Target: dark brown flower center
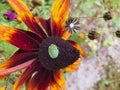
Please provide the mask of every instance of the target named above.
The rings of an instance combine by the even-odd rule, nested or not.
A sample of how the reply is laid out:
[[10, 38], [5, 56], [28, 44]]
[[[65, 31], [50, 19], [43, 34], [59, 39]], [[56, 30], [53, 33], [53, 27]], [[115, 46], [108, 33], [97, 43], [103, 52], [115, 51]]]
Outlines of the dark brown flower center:
[[[39, 60], [43, 67], [49, 70], [57, 70], [61, 68], [65, 67], [71, 64], [77, 60], [80, 56], [79, 51], [70, 44], [69, 42], [62, 39], [59, 37], [54, 36], [50, 37], [46, 38], [48, 39], [43, 40], [41, 44], [40, 44], [38, 56], [39, 56]], [[54, 58], [53, 59], [54, 55], [53, 56], [50, 56], [50, 53], [52, 53], [54, 54], [54, 52], [50, 51], [52, 52], [49, 52], [49, 47], [50, 49], [51, 45], [55, 45], [55, 47], [57, 47], [56, 51], [55, 52], [59, 54], [57, 54], [58, 56]], [[56, 52], [57, 50], [58, 49], [58, 52]], [[54, 49], [53, 46], [52, 49]]]

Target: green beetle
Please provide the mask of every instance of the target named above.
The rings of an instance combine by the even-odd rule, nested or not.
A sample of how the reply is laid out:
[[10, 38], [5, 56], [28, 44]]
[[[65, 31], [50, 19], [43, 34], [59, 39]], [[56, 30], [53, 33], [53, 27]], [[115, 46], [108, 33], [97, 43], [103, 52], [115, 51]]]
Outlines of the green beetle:
[[55, 44], [51, 44], [48, 48], [48, 52], [49, 56], [53, 59], [57, 58], [59, 54], [59, 50], [57, 46]]

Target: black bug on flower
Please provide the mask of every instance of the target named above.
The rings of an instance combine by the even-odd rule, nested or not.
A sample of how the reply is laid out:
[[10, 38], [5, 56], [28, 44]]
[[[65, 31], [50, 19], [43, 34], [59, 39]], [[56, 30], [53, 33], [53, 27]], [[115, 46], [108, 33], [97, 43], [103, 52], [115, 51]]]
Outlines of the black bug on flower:
[[104, 20], [107, 21], [112, 19], [113, 18], [113, 14], [109, 11], [107, 12], [103, 15]]
[[71, 33], [77, 32], [80, 28], [79, 25], [79, 19], [77, 18], [72, 18], [70, 17], [66, 22], [65, 26], [66, 30], [67, 30]]
[[100, 34], [98, 32], [94, 31], [90, 31], [88, 34], [88, 38], [91, 40], [93, 40], [99, 38]]

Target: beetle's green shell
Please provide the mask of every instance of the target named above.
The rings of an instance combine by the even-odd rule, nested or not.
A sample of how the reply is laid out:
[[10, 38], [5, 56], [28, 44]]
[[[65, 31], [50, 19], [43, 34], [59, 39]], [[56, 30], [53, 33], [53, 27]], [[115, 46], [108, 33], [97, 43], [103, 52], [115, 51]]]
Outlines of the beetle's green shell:
[[59, 54], [59, 50], [57, 46], [55, 44], [51, 44], [48, 48], [48, 52], [49, 56], [53, 59], [57, 58]]

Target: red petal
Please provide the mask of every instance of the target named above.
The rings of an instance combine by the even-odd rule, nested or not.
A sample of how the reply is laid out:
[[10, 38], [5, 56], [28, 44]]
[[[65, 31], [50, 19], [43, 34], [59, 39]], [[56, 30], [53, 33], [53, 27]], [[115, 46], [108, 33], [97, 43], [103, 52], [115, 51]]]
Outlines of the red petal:
[[51, 26], [53, 35], [56, 35], [61, 36], [64, 30], [65, 23], [68, 16], [68, 14], [70, 6], [70, 0], [55, 0], [52, 7], [51, 23]]
[[24, 63], [11, 68], [9, 68], [5, 70], [0, 71], [0, 76], [4, 76], [16, 71], [20, 71], [19, 70], [29, 66], [29, 65], [33, 63], [36, 59], [33, 59], [29, 61]]
[[[21, 64], [30, 60], [31, 59], [36, 57], [37, 55], [33, 52], [28, 52], [20, 51], [20, 50], [16, 52], [11, 58], [11, 59], [4, 63], [0, 65], [0, 70], [5, 70], [11, 67], [13, 67]], [[0, 76], [0, 80], [5, 78], [7, 75], [3, 75], [5, 76]]]
[[45, 70], [44, 68], [40, 68], [38, 72], [37, 70], [37, 72], [32, 78], [29, 83], [28, 87], [26, 87], [30, 90], [48, 90], [49, 83], [50, 81], [50, 77], [51, 79], [49, 71]]
[[[50, 81], [50, 77], [49, 72], [46, 72], [45, 76], [42, 77], [44, 78], [40, 84], [39, 82], [38, 89], [39, 90], [43, 90], [41, 89], [46, 90], [48, 90], [48, 88]], [[48, 75], [49, 75], [49, 76], [48, 77]], [[39, 78], [38, 77], [38, 79], [39, 79]]]
[[25, 62], [29, 61], [29, 60], [34, 58], [38, 56], [33, 52], [23, 52], [17, 51], [8, 61], [0, 65], [0, 70], [4, 70], [8, 68], [16, 66]]
[[39, 35], [40, 35], [41, 38], [45, 37], [43, 38], [47, 37], [46, 36], [44, 32], [37, 23], [35, 19], [29, 9], [23, 2], [22, 0], [8, 0], [9, 3], [12, 7], [17, 13], [18, 15], [22, 20], [28, 27]]
[[43, 39], [39, 37], [39, 36], [32, 32], [28, 31], [23, 31], [26, 33], [31, 37], [39, 44], [41, 43]]
[[36, 70], [36, 65], [35, 67], [36, 63], [37, 62], [33, 62], [23, 73], [18, 79], [15, 83], [12, 90], [19, 90], [22, 85], [29, 79]]
[[23, 31], [12, 27], [4, 26], [0, 26], [0, 40], [2, 40], [10, 43], [16, 46], [21, 49], [26, 50], [34, 50], [38, 49], [39, 45], [38, 41], [37, 43], [36, 40], [31, 37], [26, 33]]
[[47, 36], [51, 36], [51, 31], [50, 20], [44, 20], [44, 19], [40, 17], [36, 17], [36, 19], [41, 26], [44, 30], [46, 32]]

